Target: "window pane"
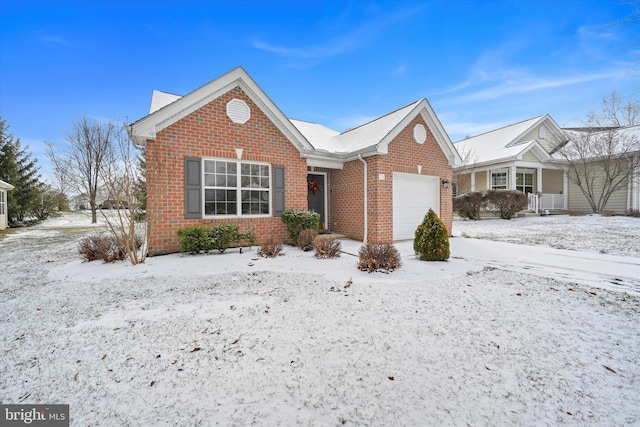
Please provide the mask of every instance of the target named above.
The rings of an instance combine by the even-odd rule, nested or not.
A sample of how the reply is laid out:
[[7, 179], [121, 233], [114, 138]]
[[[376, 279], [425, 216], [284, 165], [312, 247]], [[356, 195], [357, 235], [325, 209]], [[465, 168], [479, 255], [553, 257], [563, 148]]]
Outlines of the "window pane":
[[206, 189], [205, 192], [205, 202], [210, 202], [215, 201], [215, 192], [218, 190], [214, 190]]
[[241, 186], [244, 188], [249, 187], [250, 181], [250, 177], [248, 176], [244, 176], [244, 174], [241, 178]]
[[237, 173], [237, 164], [235, 163], [227, 163], [227, 174], [236, 175]]
[[227, 201], [231, 202], [235, 202], [237, 199], [237, 192], [234, 190], [228, 190], [226, 194], [227, 200]]
[[205, 186], [215, 186], [215, 175], [205, 174]]
[[226, 164], [227, 163], [218, 161], [217, 163], [216, 161], [216, 172], [219, 173], [226, 173]]
[[248, 164], [243, 164], [245, 163], [241, 164], [241, 174], [244, 175], [249, 175], [250, 173], [250, 165]]
[[267, 189], [269, 188], [269, 178], [261, 178], [261, 187]]
[[227, 187], [236, 187], [237, 185], [237, 176], [235, 175], [227, 175]]
[[215, 203], [206, 203], [205, 201], [205, 214], [208, 215], [212, 215], [216, 212], [214, 212]]
[[525, 174], [525, 184], [528, 185], [532, 185], [533, 183], [533, 175], [531, 174]]
[[261, 176], [266, 177], [270, 176], [269, 175], [269, 167], [265, 165], [261, 165]]
[[251, 167], [251, 175], [259, 175], [260, 171], [260, 166], [258, 165], [252, 164]]
[[215, 162], [211, 161], [206, 161], [204, 162], [205, 172], [215, 172]]

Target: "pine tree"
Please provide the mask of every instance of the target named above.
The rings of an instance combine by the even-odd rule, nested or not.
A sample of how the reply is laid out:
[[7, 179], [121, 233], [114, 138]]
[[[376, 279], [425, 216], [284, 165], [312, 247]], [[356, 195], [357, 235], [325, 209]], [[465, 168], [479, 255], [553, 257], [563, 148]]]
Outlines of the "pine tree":
[[16, 187], [11, 191], [7, 192], [7, 205], [8, 221], [10, 226], [23, 226], [26, 220], [37, 216], [41, 218], [43, 189], [36, 160], [32, 159], [27, 147], [23, 148], [19, 138], [17, 139], [9, 132], [9, 128], [4, 119], [0, 118], [0, 179]]
[[433, 210], [430, 208], [422, 223], [415, 231], [414, 250], [420, 260], [433, 261], [446, 261], [450, 255], [450, 247], [448, 235], [448, 231], [445, 225]]

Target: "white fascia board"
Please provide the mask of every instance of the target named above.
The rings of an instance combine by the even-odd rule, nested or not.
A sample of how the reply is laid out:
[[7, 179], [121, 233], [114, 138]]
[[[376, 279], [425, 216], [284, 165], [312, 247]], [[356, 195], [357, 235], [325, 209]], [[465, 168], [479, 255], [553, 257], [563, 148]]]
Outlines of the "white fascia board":
[[15, 187], [12, 185], [4, 181], [0, 180], [0, 189], [7, 190], [13, 190]]
[[537, 159], [541, 162], [545, 162], [550, 161], [551, 157], [541, 144], [536, 140], [529, 144], [521, 151], [516, 155], [516, 160], [521, 160], [527, 152], [531, 151]]
[[157, 133], [174, 123], [206, 105], [234, 88], [239, 86], [247, 95], [276, 126], [296, 147], [299, 151], [308, 150], [313, 151], [314, 148], [299, 131], [241, 67], [237, 67], [226, 74], [206, 84], [168, 105], [130, 125], [128, 129], [133, 138], [143, 146], [145, 139], [154, 139]]
[[333, 160], [325, 158], [315, 157], [307, 157], [307, 166], [312, 167], [316, 167], [332, 169], [343, 169], [343, 162], [338, 160]]

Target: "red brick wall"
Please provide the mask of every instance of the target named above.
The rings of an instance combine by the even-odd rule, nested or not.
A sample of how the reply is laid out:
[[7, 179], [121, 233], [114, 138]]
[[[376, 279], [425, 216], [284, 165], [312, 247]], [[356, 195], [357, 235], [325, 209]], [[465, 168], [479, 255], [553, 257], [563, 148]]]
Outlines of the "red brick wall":
[[[421, 175], [437, 176], [452, 181], [452, 168], [420, 114], [390, 143], [387, 155], [378, 155], [365, 158], [368, 165], [368, 242], [391, 242], [393, 237], [393, 172], [418, 173], [417, 165], [422, 165]], [[364, 236], [363, 223], [363, 166], [359, 159], [345, 164], [343, 170], [332, 170], [330, 174], [331, 185], [330, 204], [330, 213], [332, 230], [358, 240], [362, 240]], [[451, 233], [452, 224], [452, 197], [451, 188], [445, 189], [440, 187], [440, 216]], [[417, 144], [413, 138], [413, 127], [421, 122], [427, 130], [427, 139], [424, 144]], [[378, 180], [380, 174], [386, 175], [384, 180]]]
[[[182, 227], [199, 224], [231, 223], [237, 225], [243, 230], [250, 226], [254, 228], [260, 242], [270, 236], [286, 238], [286, 230], [279, 217], [260, 218], [208, 219], [185, 219], [184, 157], [210, 157], [236, 159], [235, 148], [243, 148], [242, 160], [263, 162], [285, 166], [286, 207], [302, 209], [307, 209], [306, 190], [306, 163], [295, 146], [290, 142], [240, 88], [237, 87], [158, 133], [155, 140], [148, 140], [146, 149], [147, 165], [148, 217], [150, 230], [149, 253], [153, 255], [178, 251], [177, 230]], [[245, 101], [251, 110], [251, 119], [244, 124], [233, 123], [226, 114], [226, 105], [233, 97]]]

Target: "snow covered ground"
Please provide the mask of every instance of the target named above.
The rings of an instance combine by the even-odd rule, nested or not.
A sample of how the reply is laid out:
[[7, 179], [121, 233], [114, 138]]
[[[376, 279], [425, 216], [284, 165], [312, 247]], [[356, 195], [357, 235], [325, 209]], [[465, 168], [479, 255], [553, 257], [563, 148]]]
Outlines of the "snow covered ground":
[[[286, 247], [286, 255], [275, 259], [258, 258], [255, 248], [240, 255], [236, 250], [223, 255], [177, 255], [150, 258], [145, 265], [82, 263], [77, 254], [77, 241], [93, 229], [86, 218], [74, 213], [33, 228], [0, 236], [0, 400], [2, 403], [70, 403], [72, 425], [631, 425], [640, 423], [640, 298], [637, 293], [606, 289], [482, 264], [455, 255], [448, 263], [422, 263], [410, 255], [408, 243], [400, 244], [404, 266], [391, 274], [367, 274], [356, 269], [356, 257], [346, 254], [335, 260], [316, 260], [312, 254]], [[497, 234], [514, 225], [532, 229], [543, 219], [468, 222], [454, 221], [454, 233], [509, 240], [508, 233]], [[583, 224], [556, 226], [552, 219], [539, 232], [571, 229], [591, 251], [609, 253], [614, 245], [597, 246], [596, 218], [558, 217], [556, 220]], [[638, 220], [624, 218], [624, 235], [637, 233]], [[625, 244], [630, 254], [639, 254], [637, 238]], [[551, 246], [559, 239], [541, 237], [537, 242]], [[453, 248], [473, 239], [452, 238]], [[345, 250], [354, 253], [358, 245], [344, 241]], [[481, 228], [495, 221], [492, 232]], [[632, 265], [634, 258], [617, 257]]]
[[479, 221], [463, 220], [459, 218], [454, 218], [453, 236], [469, 237], [529, 245], [540, 245], [554, 248], [619, 255], [640, 257], [640, 218], [616, 216], [609, 217], [597, 215], [576, 216], [562, 215], [558, 216], [553, 215], [502, 220], [498, 218], [484, 218]]

